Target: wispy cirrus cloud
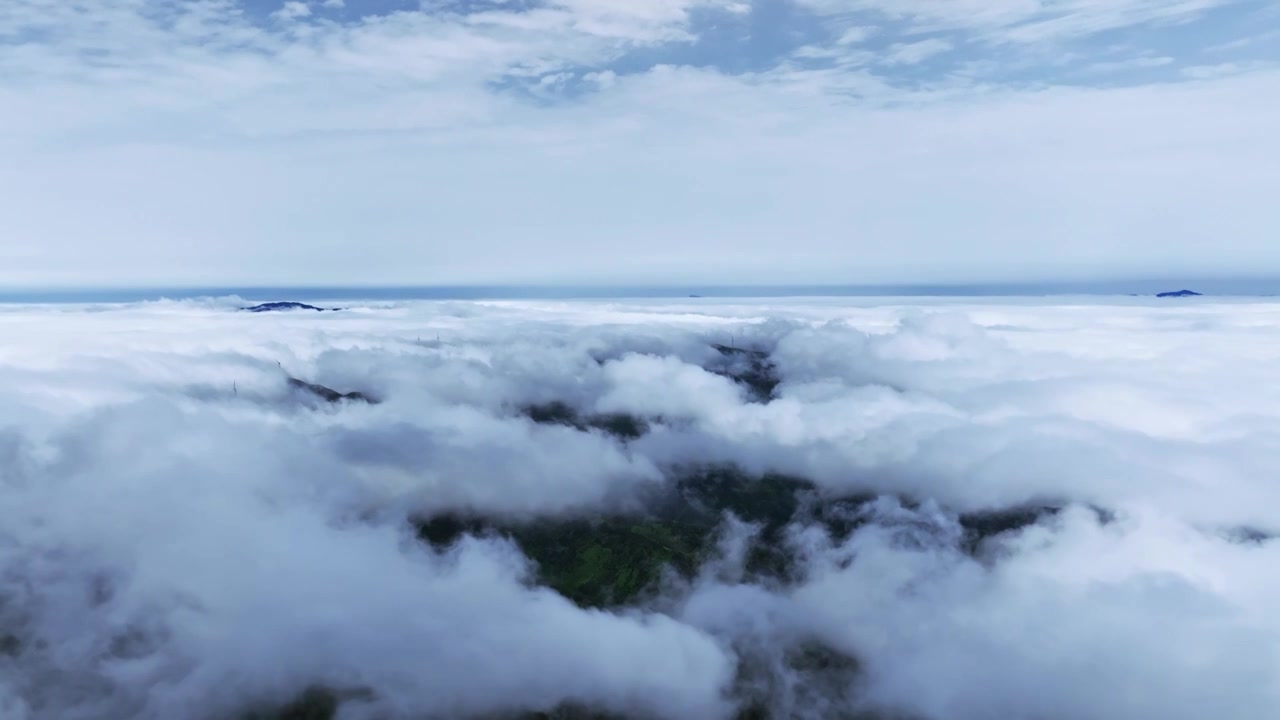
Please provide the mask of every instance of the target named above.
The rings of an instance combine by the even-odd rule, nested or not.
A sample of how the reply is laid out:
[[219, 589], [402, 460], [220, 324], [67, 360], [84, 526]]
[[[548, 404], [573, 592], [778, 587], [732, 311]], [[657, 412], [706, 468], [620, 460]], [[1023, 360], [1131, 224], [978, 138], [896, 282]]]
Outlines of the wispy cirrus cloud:
[[839, 16], [867, 12], [911, 23], [917, 30], [980, 30], [995, 39], [1024, 41], [1081, 35], [1154, 22], [1177, 22], [1192, 19], [1215, 8], [1236, 4], [1249, 4], [1249, 0], [1117, 0], [1113, 2], [1098, 2], [1094, 0], [996, 0], [989, 2], [974, 0], [905, 0], [901, 2], [886, 0], [797, 0], [800, 4], [824, 15]]
[[944, 39], [933, 38], [916, 42], [894, 44], [887, 49], [881, 61], [891, 65], [911, 65], [919, 63], [937, 55], [951, 51], [955, 45]]

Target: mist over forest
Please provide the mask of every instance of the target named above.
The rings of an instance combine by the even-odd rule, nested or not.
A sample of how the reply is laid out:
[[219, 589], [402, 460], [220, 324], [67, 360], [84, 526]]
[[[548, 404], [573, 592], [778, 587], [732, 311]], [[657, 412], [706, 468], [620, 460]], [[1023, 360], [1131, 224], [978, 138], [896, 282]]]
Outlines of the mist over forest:
[[1271, 719], [1280, 705], [1280, 544], [1280, 491], [1275, 472], [1280, 440], [1280, 306], [1261, 302], [1027, 299], [934, 301], [930, 305], [847, 299], [344, 303], [342, 311], [242, 313], [239, 297], [125, 304], [0, 306], [0, 685], [0, 716], [6, 720], [292, 720], [567, 719], [1130, 720]]

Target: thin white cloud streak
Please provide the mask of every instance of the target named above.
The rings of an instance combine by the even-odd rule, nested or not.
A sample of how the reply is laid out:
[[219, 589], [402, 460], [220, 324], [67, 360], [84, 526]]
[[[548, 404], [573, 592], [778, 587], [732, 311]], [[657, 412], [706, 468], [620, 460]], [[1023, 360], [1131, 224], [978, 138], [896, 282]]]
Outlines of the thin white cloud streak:
[[988, 40], [1019, 42], [1053, 41], [1155, 22], [1175, 22], [1188, 20], [1215, 8], [1242, 3], [1242, 0], [1115, 0], [1107, 3], [1088, 0], [921, 0], [797, 0], [798, 4], [823, 14], [840, 15], [871, 10], [893, 19], [910, 21], [923, 30], [960, 30], [977, 31]]
[[1254, 62], [1238, 63], [1232, 62], [1209, 65], [1199, 65], [1187, 67], [1182, 70], [1182, 74], [1187, 77], [1199, 80], [1208, 80], [1239, 75], [1263, 69], [1275, 68], [1275, 63], [1256, 61]]
[[[0, 632], [16, 634], [27, 649], [20, 662], [0, 657], [0, 704], [15, 718], [173, 717], [177, 707], [230, 714], [250, 702], [282, 701], [311, 684], [374, 689], [377, 705], [352, 712], [454, 717], [579, 702], [624, 713], [696, 718], [726, 716], [724, 692], [738, 662], [769, 669], [772, 707], [815, 718], [855, 704], [927, 719], [1005, 717], [1117, 718], [1268, 717], [1277, 699], [1279, 627], [1270, 608], [1278, 586], [1274, 540], [1255, 545], [1225, 539], [1238, 526], [1280, 530], [1274, 454], [1280, 443], [1280, 398], [1270, 378], [1280, 355], [1280, 307], [1267, 303], [985, 304], [879, 307], [864, 301], [585, 303], [404, 303], [328, 314], [246, 315], [231, 300], [92, 308], [0, 307], [0, 331], [15, 340], [0, 350], [0, 570], [7, 579]], [[527, 565], [508, 544], [477, 539], [439, 556], [408, 537], [406, 517], [458, 508], [497, 516], [542, 517], [628, 507], [633, 494], [663, 483], [671, 462], [733, 461], [749, 469], [802, 473], [829, 491], [904, 494], [924, 501], [910, 510], [887, 498], [868, 511], [874, 522], [842, 542], [801, 524], [788, 533], [806, 571], [792, 588], [743, 584], [740, 528], [725, 538], [726, 561], [642, 612], [587, 613], [549, 592], [526, 587]], [[996, 541], [977, 557], [961, 554], [954, 510], [1001, 508], [1047, 498], [1075, 504], [1058, 518]], [[650, 435], [625, 445], [603, 435], [530, 424], [515, 408], [559, 399], [581, 409], [663, 416]], [[736, 344], [770, 348], [783, 382], [771, 404], [749, 403], [741, 389], [704, 370], [731, 333]], [[780, 654], [815, 639], [858, 658], [866, 673], [853, 684], [815, 689], [786, 669]], [[376, 392], [383, 404], [309, 409], [287, 395], [276, 360], [290, 372], [340, 389]], [[1106, 525], [1085, 504], [1114, 513]]]
[[1123, 60], [1094, 63], [1085, 69], [1090, 72], [1112, 73], [1138, 69], [1163, 67], [1174, 63], [1175, 59], [1168, 56], [1144, 56]]
[[890, 64], [917, 64], [935, 56], [950, 51], [954, 47], [952, 43], [943, 39], [934, 38], [911, 43], [901, 43], [892, 45], [885, 54], [883, 62]]

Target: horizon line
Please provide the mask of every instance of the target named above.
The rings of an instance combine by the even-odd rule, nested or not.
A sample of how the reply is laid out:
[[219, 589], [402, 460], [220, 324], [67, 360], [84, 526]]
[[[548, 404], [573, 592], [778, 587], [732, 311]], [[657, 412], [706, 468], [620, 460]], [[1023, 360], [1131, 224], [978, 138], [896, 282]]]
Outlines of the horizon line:
[[249, 285], [148, 287], [143, 285], [104, 287], [49, 286], [21, 288], [0, 287], [0, 302], [40, 304], [110, 303], [227, 298], [256, 302], [275, 300], [472, 300], [641, 299], [789, 297], [1028, 297], [1074, 296], [1152, 297], [1161, 293], [1188, 290], [1207, 296], [1264, 297], [1280, 295], [1280, 277], [1254, 278], [1151, 279], [1074, 281], [958, 283], [800, 284], [478, 284], [430, 285]]
[[620, 290], [635, 289], [672, 291], [681, 290], [718, 290], [744, 288], [780, 289], [784, 288], [805, 289], [831, 288], [846, 289], [959, 288], [989, 287], [998, 288], [1083, 287], [1125, 285], [1168, 285], [1171, 290], [1195, 288], [1172, 287], [1179, 284], [1272, 283], [1280, 284], [1280, 274], [1268, 275], [1162, 276], [1076, 279], [1059, 278], [1026, 280], [973, 280], [865, 282], [697, 282], [549, 282], [382, 283], [275, 282], [163, 284], [138, 283], [124, 284], [0, 284], [0, 294], [27, 293], [164, 291], [189, 292], [199, 290], [388, 290], [574, 290], [593, 289]]

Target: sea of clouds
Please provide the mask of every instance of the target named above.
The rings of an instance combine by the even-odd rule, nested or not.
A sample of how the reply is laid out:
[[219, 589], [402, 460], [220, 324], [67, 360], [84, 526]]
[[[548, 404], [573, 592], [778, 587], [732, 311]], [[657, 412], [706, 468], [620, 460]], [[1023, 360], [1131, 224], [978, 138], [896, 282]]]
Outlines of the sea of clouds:
[[[571, 704], [636, 718], [732, 718], [752, 692], [778, 718], [872, 717], [929, 720], [1274, 719], [1280, 700], [1280, 544], [1269, 539], [1280, 527], [1280, 305], [1259, 302], [1145, 301], [700, 300], [628, 302], [430, 302], [357, 305], [340, 312], [248, 315], [235, 298], [122, 305], [0, 306], [0, 719], [11, 720], [226, 719], [317, 687], [362, 689], [340, 718], [490, 718]], [[536, 569], [509, 540], [470, 536], [443, 550], [417, 540], [411, 520], [452, 512], [511, 519], [583, 517], [626, 510], [683, 466], [730, 462], [750, 474], [775, 472], [809, 479], [830, 495], [882, 495], [862, 510], [871, 521], [845, 539], [799, 523], [785, 537], [804, 569], [795, 583], [756, 583], [742, 572], [742, 546], [754, 529], [727, 519], [721, 553], [692, 580], [673, 582], [661, 597], [622, 610], [583, 609], [533, 581]], [[650, 431], [636, 440], [530, 420], [520, 408], [556, 400], [582, 413], [623, 413], [651, 419]], [[1049, 504], [1064, 510], [998, 537], [980, 555], [966, 550], [959, 514]], [[715, 343], [767, 351], [781, 381], [768, 403], [710, 367], [725, 359]], [[857, 659], [859, 672], [817, 680], [798, 676], [781, 654], [810, 639]], [[290, 376], [381, 401], [326, 403], [288, 386]], [[741, 668], [750, 663], [762, 681], [744, 689]]]

